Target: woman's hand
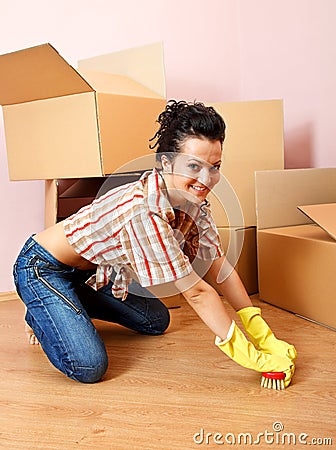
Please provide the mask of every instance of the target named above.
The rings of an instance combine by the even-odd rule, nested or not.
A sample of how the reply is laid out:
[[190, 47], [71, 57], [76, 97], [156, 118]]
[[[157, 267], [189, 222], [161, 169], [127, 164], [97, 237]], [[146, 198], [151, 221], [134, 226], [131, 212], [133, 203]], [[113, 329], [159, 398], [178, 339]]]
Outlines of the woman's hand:
[[257, 307], [247, 307], [237, 311], [237, 312], [246, 331], [251, 341], [257, 349], [272, 354], [286, 357], [290, 359], [294, 362], [296, 360], [297, 354], [295, 347], [282, 340], [277, 339], [270, 328], [261, 315], [261, 309]]
[[287, 387], [290, 383], [295, 371], [295, 366], [293, 361], [287, 357], [263, 352], [256, 349], [252, 343], [248, 341], [240, 329], [236, 325], [233, 320], [227, 337], [224, 341], [217, 337], [215, 343], [224, 353], [241, 366], [260, 372], [285, 372], [285, 386]]

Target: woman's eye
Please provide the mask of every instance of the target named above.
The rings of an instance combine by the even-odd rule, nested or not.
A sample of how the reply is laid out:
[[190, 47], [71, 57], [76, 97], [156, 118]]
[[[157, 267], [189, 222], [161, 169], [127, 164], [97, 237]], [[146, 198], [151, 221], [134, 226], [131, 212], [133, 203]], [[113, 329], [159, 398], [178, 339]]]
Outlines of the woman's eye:
[[199, 170], [200, 166], [199, 165], [194, 163], [190, 163], [188, 166], [189, 169], [194, 170], [194, 171]]
[[218, 166], [212, 166], [210, 170], [213, 172], [216, 172], [220, 170], [220, 165], [216, 165]]

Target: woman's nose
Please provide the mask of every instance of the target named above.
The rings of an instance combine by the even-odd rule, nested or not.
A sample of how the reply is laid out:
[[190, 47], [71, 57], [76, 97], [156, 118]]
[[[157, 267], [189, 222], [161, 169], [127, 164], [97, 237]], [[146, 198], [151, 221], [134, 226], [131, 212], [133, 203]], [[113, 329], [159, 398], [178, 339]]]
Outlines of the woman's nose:
[[209, 169], [205, 167], [203, 167], [199, 174], [198, 181], [204, 185], [204, 186], [209, 187], [212, 185], [212, 178]]

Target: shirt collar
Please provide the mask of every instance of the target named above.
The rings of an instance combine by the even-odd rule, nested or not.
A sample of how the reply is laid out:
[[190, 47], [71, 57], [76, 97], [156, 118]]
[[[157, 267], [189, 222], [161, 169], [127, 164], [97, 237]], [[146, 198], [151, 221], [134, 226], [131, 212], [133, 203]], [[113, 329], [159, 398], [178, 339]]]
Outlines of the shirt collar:
[[[145, 187], [144, 191], [148, 206], [151, 212], [157, 214], [165, 220], [169, 222], [175, 219], [174, 209], [169, 201], [168, 191], [162, 173], [158, 169], [154, 168], [152, 171], [148, 171], [143, 174], [140, 179], [145, 181]], [[207, 228], [210, 205], [207, 199], [201, 205], [197, 205], [189, 201], [180, 209], [189, 215], [195, 222], [202, 222], [204, 228]]]
[[144, 187], [145, 201], [146, 201], [150, 211], [158, 215], [168, 222], [174, 219], [174, 212], [173, 208], [170, 203], [168, 198], [168, 194], [165, 182], [163, 177], [161, 173], [155, 168], [151, 171], [145, 172], [140, 179], [145, 181], [145, 189]]

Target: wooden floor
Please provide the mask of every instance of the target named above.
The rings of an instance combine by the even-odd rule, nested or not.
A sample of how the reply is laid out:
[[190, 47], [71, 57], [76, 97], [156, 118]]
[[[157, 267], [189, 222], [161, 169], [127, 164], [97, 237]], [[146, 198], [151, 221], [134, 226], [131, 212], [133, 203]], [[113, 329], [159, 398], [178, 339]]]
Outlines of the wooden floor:
[[107, 345], [110, 364], [107, 374], [101, 382], [93, 385], [85, 385], [69, 380], [51, 366], [39, 347], [28, 346], [23, 327], [23, 305], [17, 300], [0, 302], [1, 361], [0, 392], [1, 415], [0, 420], [0, 449], [55, 449], [59, 450], [88, 449], [145, 449], [180, 449], [246, 447], [251, 444], [257, 448], [301, 448], [305, 438], [306, 444], [319, 443], [318, 448], [329, 448], [336, 443], [336, 373], [335, 369], [336, 333], [254, 299], [255, 305], [262, 306], [265, 317], [279, 336], [295, 344], [299, 354], [294, 382], [286, 391], [267, 390], [259, 387], [259, 374], [232, 363], [214, 344], [214, 337], [186, 303], [171, 311], [172, 323], [165, 335], [157, 337], [142, 336], [117, 326], [96, 321], [96, 325]]

